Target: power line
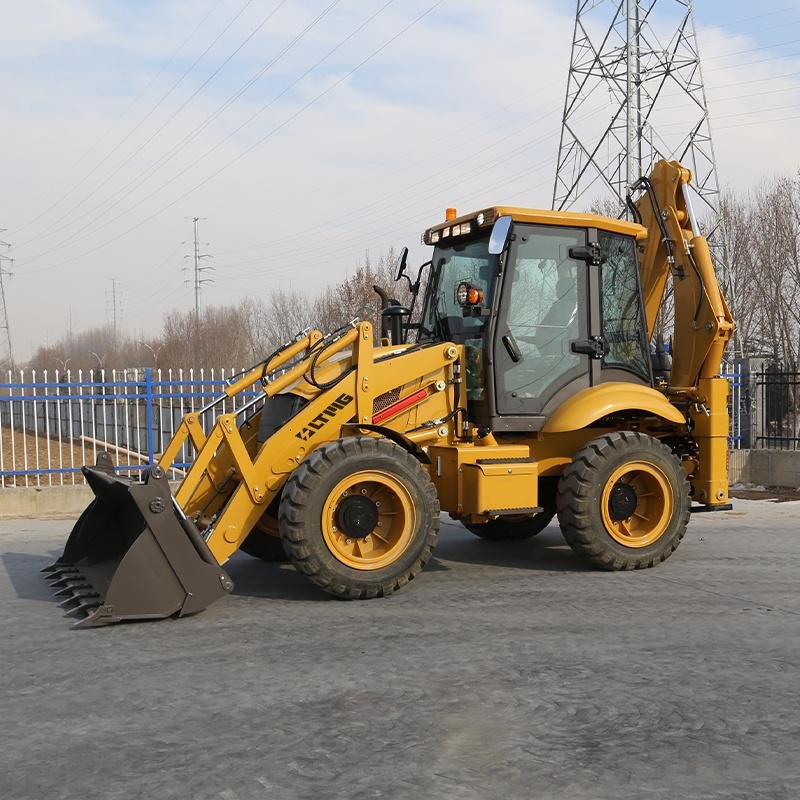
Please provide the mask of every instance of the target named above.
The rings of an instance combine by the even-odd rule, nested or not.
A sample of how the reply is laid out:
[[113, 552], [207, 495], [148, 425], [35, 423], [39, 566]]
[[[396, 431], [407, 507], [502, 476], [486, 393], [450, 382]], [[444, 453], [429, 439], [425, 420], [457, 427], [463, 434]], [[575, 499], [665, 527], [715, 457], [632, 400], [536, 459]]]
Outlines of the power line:
[[[47, 255], [79, 237], [80, 233], [93, 226], [99, 218], [105, 216], [157, 173], [199, 135], [289, 52], [342, 1], [335, 0], [324, 9], [277, 54], [199, 125], [186, 135], [169, 150], [128, 182], [97, 204], [80, 214], [75, 221], [90, 218], [90, 222], [72, 231], [68, 237], [37, 256]], [[113, 219], [109, 224], [135, 209], [196, 166], [200, 162], [232, 138], [330, 56], [394, 1], [389, 1], [299, 78], [237, 128], [226, 136], [207, 152], [196, 158], [186, 167], [127, 210]], [[163, 129], [192, 98], [190, 97], [179, 110], [135, 152], [100, 184], [93, 190], [92, 194], [105, 185]], [[46, 229], [52, 234], [74, 227], [74, 221]], [[62, 216], [62, 221], [82, 205], [87, 198], [85, 198]], [[95, 232], [102, 229], [104, 225], [95, 228]], [[203, 88], [204, 83], [195, 94]]]
[[[168, 67], [183, 50], [188, 43], [204, 25], [224, 0], [216, 0], [190, 33], [150, 79], [147, 83], [127, 105], [107, 129], [75, 162], [74, 167], [79, 164], [96, 149], [99, 144], [105, 140], [121, 121], [158, 80]], [[42, 212], [38, 219], [47, 212]]]
[[144, 116], [105, 156], [69, 190], [53, 204], [38, 216], [18, 227], [17, 231], [23, 230], [59, 205], [79, 188], [112, 156], [125, 144], [158, 109], [162, 104], [177, 88], [235, 23], [255, 0], [248, 0], [214, 39], [159, 99]]
[[[256, 141], [203, 180], [152, 214], [108, 240], [78, 255], [49, 266], [27, 271], [28, 274], [34, 274], [55, 269], [97, 252], [143, 226], [183, 200], [218, 176], [284, 128], [341, 85], [414, 26], [446, 1], [438, 0], [423, 12], [374, 50], [346, 73], [340, 77]], [[35, 256], [32, 261], [42, 256]]]

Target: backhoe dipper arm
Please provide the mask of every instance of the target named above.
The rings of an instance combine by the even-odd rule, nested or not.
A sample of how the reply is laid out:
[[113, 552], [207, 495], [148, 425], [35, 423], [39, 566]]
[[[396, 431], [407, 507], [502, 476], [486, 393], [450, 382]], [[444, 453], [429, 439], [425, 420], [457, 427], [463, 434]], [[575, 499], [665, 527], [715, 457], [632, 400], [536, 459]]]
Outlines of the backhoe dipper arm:
[[670, 393], [680, 393], [696, 398], [699, 379], [718, 375], [724, 350], [734, 330], [734, 323], [718, 282], [706, 238], [700, 234], [692, 209], [689, 191], [692, 173], [677, 162], [659, 161], [648, 178], [638, 184], [645, 192], [636, 204], [641, 223], [648, 229], [649, 234], [640, 268], [648, 336], [652, 338], [663, 301], [668, 276], [672, 276], [675, 315], [672, 349], [673, 362], [670, 383]]
[[692, 207], [690, 192], [691, 172], [677, 162], [659, 161], [649, 177], [633, 188], [645, 190], [636, 204], [637, 216], [649, 233], [644, 253], [639, 262], [648, 336], [652, 337], [663, 302], [667, 280], [671, 275], [674, 300], [674, 325], [672, 341], [672, 368], [666, 394], [672, 403], [684, 408], [698, 453], [685, 463], [690, 472], [693, 497], [705, 511], [728, 508], [728, 450], [729, 418], [727, 404], [728, 382], [719, 376], [723, 353], [735, 327], [717, 278], [706, 238], [701, 235]]

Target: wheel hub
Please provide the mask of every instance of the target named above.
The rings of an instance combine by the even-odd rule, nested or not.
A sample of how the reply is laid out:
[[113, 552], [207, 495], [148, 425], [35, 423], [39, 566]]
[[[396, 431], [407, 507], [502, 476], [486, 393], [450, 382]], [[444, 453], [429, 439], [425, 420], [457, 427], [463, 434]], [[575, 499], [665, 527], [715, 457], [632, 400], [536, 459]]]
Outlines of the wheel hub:
[[625, 520], [632, 516], [636, 509], [638, 504], [638, 498], [635, 488], [631, 485], [619, 482], [612, 488], [609, 499], [609, 511], [611, 518], [615, 521]]
[[336, 522], [340, 530], [348, 536], [358, 539], [363, 539], [370, 535], [375, 528], [379, 520], [379, 510], [375, 502], [369, 498], [362, 495], [352, 495], [344, 498], [339, 504], [336, 513]]

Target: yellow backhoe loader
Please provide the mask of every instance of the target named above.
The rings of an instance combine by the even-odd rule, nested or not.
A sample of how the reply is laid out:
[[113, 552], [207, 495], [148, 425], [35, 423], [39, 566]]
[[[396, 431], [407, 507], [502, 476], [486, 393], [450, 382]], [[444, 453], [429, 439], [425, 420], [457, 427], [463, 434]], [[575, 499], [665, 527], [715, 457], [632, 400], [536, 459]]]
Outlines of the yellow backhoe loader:
[[[432, 557], [443, 510], [477, 536], [493, 540], [523, 539], [541, 532], [556, 514], [566, 542], [598, 567], [617, 570], [653, 567], [671, 555], [683, 537], [691, 511], [727, 510], [727, 382], [719, 376], [721, 358], [734, 326], [691, 206], [690, 172], [677, 163], [661, 162], [636, 186], [635, 223], [586, 214], [499, 207], [459, 216], [453, 212], [423, 235], [433, 254], [412, 282], [403, 256], [397, 279], [408, 281], [414, 301], [406, 309], [382, 291], [382, 330], [377, 338], [370, 321], [356, 322], [334, 332], [305, 331], [226, 387], [222, 400], [259, 386], [258, 398], [208, 423], [210, 407], [187, 415], [156, 465], [136, 481], [116, 474], [107, 454], [82, 471], [97, 497], [74, 526], [62, 557], [46, 570], [78, 627], [90, 627], [125, 620], [196, 613], [233, 588], [223, 565], [239, 548], [266, 559], [287, 558], [318, 587], [341, 598], [362, 599], [387, 596], [412, 580]], [[673, 286], [674, 320], [670, 365], [660, 348], [656, 375], [650, 349], [669, 280]], [[173, 495], [167, 479], [172, 463], [189, 442], [196, 457]]]

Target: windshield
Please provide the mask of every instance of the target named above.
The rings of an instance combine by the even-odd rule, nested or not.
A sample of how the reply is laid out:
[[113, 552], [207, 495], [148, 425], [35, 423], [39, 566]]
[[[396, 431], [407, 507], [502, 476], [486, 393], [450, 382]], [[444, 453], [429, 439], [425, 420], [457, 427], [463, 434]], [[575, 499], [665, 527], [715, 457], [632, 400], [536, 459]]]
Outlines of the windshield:
[[424, 335], [449, 340], [455, 337], [460, 341], [464, 334], [471, 335], [482, 332], [486, 319], [478, 317], [463, 317], [462, 309], [455, 299], [456, 287], [464, 281], [484, 292], [484, 307], [490, 307], [494, 275], [490, 265], [492, 260], [488, 253], [488, 236], [481, 239], [434, 248], [432, 262], [432, 271], [422, 319], [422, 331]]

